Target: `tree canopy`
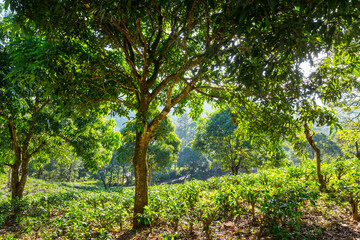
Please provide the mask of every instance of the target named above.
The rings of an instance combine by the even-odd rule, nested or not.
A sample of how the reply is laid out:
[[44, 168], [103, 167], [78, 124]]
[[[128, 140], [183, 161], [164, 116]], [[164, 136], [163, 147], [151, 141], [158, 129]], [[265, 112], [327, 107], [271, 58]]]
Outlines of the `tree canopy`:
[[[360, 15], [357, 1], [294, 1], [239, 1], [225, 0], [217, 1], [179, 0], [167, 1], [159, 0], [137, 1], [79, 1], [75, 0], [46, 2], [39, 0], [7, 0], [6, 5], [16, 13], [16, 20], [25, 32], [29, 32], [35, 26], [36, 32], [48, 36], [61, 54], [56, 59], [56, 65], [53, 69], [53, 87], [85, 104], [110, 101], [115, 112], [126, 115], [131, 110], [135, 111], [137, 128], [134, 160], [136, 189], [135, 194], [134, 227], [141, 225], [137, 217], [148, 203], [147, 174], [146, 153], [152, 135], [171, 110], [180, 115], [186, 107], [191, 107], [190, 115], [195, 118], [201, 114], [203, 101], [216, 99], [219, 103], [227, 101], [236, 106], [240, 115], [253, 119], [254, 129], [267, 132], [275, 137], [291, 136], [305, 122], [315, 121], [335, 123], [333, 116], [319, 107], [314, 107], [314, 95], [319, 90], [316, 82], [305, 80], [299, 70], [299, 64], [306, 59], [312, 59], [313, 55], [332, 48], [333, 44], [345, 44], [353, 41], [357, 30], [353, 25], [358, 25]], [[151, 110], [159, 108], [159, 113], [148, 122]], [[333, 81], [321, 81], [326, 86], [332, 86]]]
[[[106, 117], [93, 111], [80, 111], [76, 105], [67, 108], [63, 105], [66, 99], [58, 97], [51, 90], [42, 85], [43, 80], [49, 78], [48, 71], [49, 58], [54, 54], [49, 47], [49, 43], [37, 37], [22, 37], [10, 36], [5, 32], [1, 47], [0, 86], [0, 133], [2, 137], [0, 144], [0, 167], [7, 166], [11, 167], [11, 184], [12, 198], [22, 198], [29, 171], [29, 163], [33, 161], [38, 164], [49, 161], [49, 157], [55, 157], [61, 154], [75, 153], [83, 158], [85, 168], [94, 172], [102, 163], [110, 160], [112, 150], [118, 143], [118, 134], [114, 132], [114, 122], [108, 121]], [[8, 41], [7, 37], [11, 37], [11, 41]]]
[[241, 171], [249, 172], [252, 167], [257, 167], [261, 165], [261, 158], [266, 158], [268, 152], [279, 153], [279, 145], [275, 143], [270, 144], [266, 136], [252, 131], [246, 121], [236, 122], [234, 114], [232, 114], [230, 109], [217, 111], [210, 115], [208, 119], [203, 119], [196, 129], [196, 135], [193, 144], [193, 148], [205, 154], [208, 154], [213, 160], [213, 164], [219, 164], [224, 171], [231, 170], [233, 175], [237, 175], [240, 169]]

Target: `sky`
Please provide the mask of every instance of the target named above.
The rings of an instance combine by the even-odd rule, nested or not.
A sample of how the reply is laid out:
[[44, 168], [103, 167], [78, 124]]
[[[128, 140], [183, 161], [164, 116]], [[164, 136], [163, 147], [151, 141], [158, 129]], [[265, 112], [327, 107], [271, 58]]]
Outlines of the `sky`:
[[[0, 0], [0, 5], [3, 5], [4, 4], [4, 0]], [[3, 15], [2, 11], [1, 13], [0, 11], [0, 17], [4, 16]]]

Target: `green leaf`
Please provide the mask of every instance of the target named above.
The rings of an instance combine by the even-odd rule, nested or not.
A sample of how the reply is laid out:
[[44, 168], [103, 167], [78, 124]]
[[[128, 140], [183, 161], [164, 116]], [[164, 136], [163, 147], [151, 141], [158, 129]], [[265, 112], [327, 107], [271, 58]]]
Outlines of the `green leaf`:
[[9, 5], [11, 1], [12, 0], [6, 0], [4, 4], [4, 9], [7, 10], [8, 10]]

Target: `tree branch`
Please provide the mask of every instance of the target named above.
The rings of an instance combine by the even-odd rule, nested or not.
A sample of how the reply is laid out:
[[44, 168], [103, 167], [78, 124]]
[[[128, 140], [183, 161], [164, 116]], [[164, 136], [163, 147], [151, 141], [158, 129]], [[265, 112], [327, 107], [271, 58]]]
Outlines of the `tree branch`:
[[201, 94], [210, 98], [214, 98], [228, 100], [230, 99], [227, 97], [217, 96], [209, 94], [197, 89], [195, 89], [195, 91]]
[[29, 159], [34, 155], [41, 150], [42, 147], [46, 145], [46, 142], [44, 141], [30, 154], [29, 155]]
[[5, 166], [10, 166], [8, 167], [13, 168], [14, 166], [14, 164], [12, 164], [4, 163]]
[[198, 65], [201, 63], [205, 56], [205, 54], [200, 54], [202, 55], [198, 55], [192, 58], [192, 61], [188, 62], [174, 74], [172, 74], [167, 77], [154, 89], [150, 95], [150, 99], [152, 100], [156, 98], [156, 97], [166, 86], [169, 82], [177, 78], [183, 73], [188, 70], [189, 70]]

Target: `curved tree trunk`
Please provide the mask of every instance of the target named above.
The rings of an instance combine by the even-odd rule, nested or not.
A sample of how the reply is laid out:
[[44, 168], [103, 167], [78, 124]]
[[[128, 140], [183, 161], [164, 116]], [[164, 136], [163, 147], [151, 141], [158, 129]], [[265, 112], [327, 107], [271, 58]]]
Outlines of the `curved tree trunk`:
[[106, 178], [107, 172], [106, 174], [106, 169], [101, 169], [97, 172], [99, 172], [99, 175], [105, 189], [108, 189], [108, 187], [106, 183]]
[[12, 165], [11, 174], [11, 198], [15, 215], [19, 214], [21, 209], [20, 208], [19, 200], [22, 200], [24, 192], [25, 187], [27, 180], [29, 168], [29, 158], [27, 157], [23, 158], [23, 154], [19, 153], [20, 154], [15, 154], [16, 156], [15, 164]]
[[317, 165], [317, 173], [318, 179], [320, 186], [320, 191], [324, 192], [325, 190], [326, 192], [326, 182], [321, 172], [321, 154], [320, 149], [316, 146], [314, 140], [313, 142], [313, 137], [310, 133], [307, 123], [305, 123], [304, 126], [305, 131], [304, 132], [306, 136], [307, 140], [309, 144], [313, 149], [316, 153]]
[[145, 226], [145, 222], [140, 219], [137, 214], [143, 214], [145, 206], [149, 205], [148, 204], [148, 185], [147, 162], [146, 157], [148, 146], [150, 139], [149, 134], [137, 131], [136, 136], [135, 149], [135, 153], [133, 161], [135, 173], [135, 200], [134, 207], [133, 226], [134, 230]]

